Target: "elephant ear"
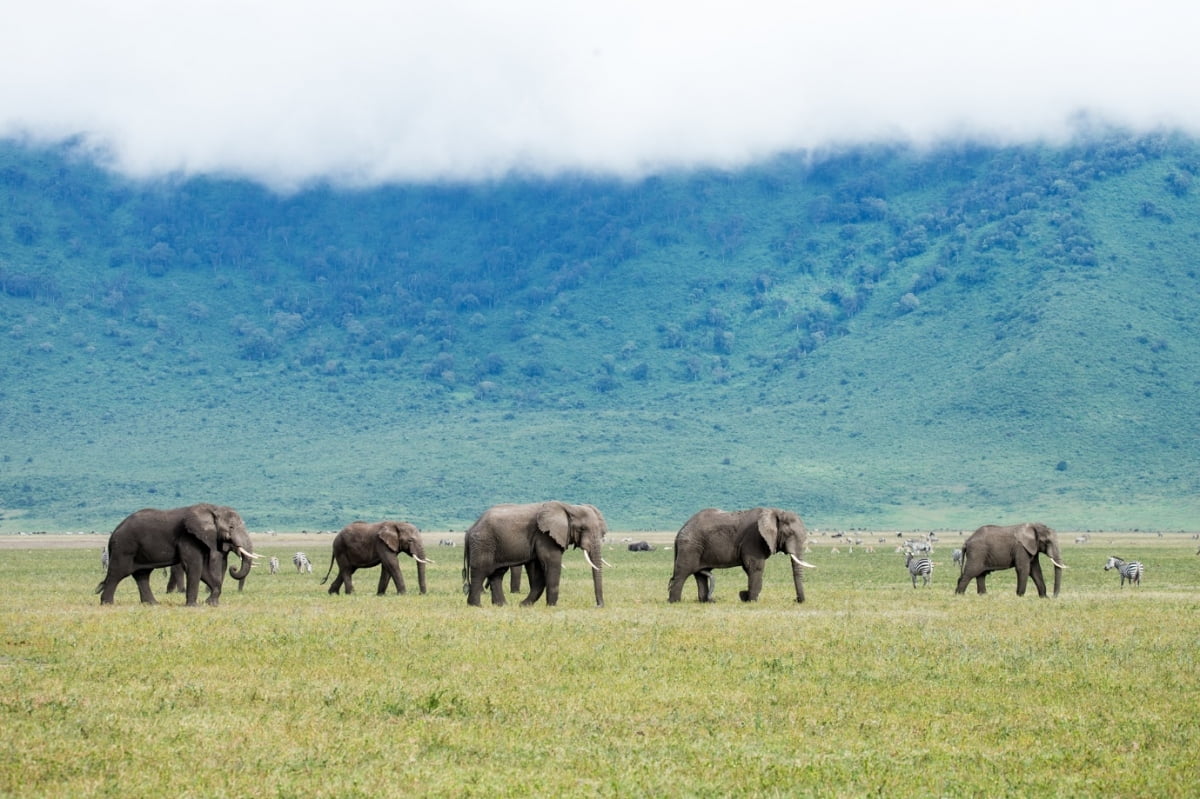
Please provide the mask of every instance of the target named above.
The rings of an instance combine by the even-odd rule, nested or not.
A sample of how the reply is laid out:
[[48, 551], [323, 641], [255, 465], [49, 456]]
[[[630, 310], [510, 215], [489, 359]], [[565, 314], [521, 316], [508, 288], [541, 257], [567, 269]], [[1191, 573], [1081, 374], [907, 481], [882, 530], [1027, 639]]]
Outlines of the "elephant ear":
[[758, 518], [758, 531], [768, 548], [768, 553], [774, 553], [778, 551], [778, 523], [776, 514], [773, 509], [761, 509]]
[[559, 503], [546, 503], [538, 510], [537, 519], [538, 529], [552, 538], [560, 548], [565, 550], [571, 542], [569, 517], [565, 508]]
[[1017, 530], [1016, 535], [1017, 540], [1027, 552], [1031, 556], [1035, 556], [1039, 553], [1037, 535], [1034, 525], [1024, 524]]
[[381, 526], [378, 537], [391, 552], [400, 552], [400, 539], [398, 526], [392, 523], [388, 523]]
[[216, 512], [212, 506], [200, 505], [190, 509], [183, 519], [186, 532], [200, 540], [210, 550], [217, 550], [219, 534]]

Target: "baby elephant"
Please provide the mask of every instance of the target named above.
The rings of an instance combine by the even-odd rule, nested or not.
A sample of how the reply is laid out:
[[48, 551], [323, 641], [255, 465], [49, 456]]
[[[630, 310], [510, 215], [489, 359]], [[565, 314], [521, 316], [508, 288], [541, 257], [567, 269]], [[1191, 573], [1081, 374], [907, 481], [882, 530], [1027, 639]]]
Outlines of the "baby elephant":
[[373, 523], [357, 521], [346, 526], [334, 538], [330, 565], [322, 585], [328, 580], [334, 561], [338, 564], [339, 572], [328, 590], [332, 594], [338, 593], [344, 584], [346, 594], [353, 594], [352, 574], [359, 568], [368, 568], [382, 564], [377, 594], [384, 595], [390, 582], [394, 582], [399, 595], [406, 592], [405, 582], [400, 572], [397, 555], [401, 552], [411, 555], [416, 562], [420, 594], [426, 594], [426, 578], [425, 565], [434, 562], [426, 559], [420, 531], [411, 523], [400, 521], [384, 521]]

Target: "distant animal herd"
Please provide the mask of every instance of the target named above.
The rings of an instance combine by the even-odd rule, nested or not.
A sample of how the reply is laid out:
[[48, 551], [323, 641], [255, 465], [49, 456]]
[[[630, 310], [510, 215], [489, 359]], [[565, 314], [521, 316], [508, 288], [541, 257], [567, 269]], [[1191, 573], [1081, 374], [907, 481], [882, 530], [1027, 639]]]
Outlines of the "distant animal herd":
[[[535, 604], [545, 594], [548, 606], [557, 602], [563, 554], [570, 548], [580, 548], [591, 569], [597, 606], [603, 606], [603, 557], [600, 550], [608, 531], [603, 515], [594, 505], [549, 501], [529, 504], [500, 504], [487, 509], [462, 537], [462, 579], [468, 604], [479, 605], [486, 589], [494, 605], [505, 605], [504, 576], [510, 575], [512, 591], [519, 590], [522, 572], [528, 578], [529, 592], [521, 604]], [[208, 605], [218, 605], [226, 570], [242, 587], [257, 556], [240, 515], [228, 506], [201, 504], [168, 510], [141, 509], [116, 526], [100, 554], [105, 577], [96, 589], [104, 605], [112, 602], [117, 583], [132, 575], [143, 603], [156, 603], [148, 581], [153, 570], [166, 567], [173, 574], [167, 589], [185, 591], [188, 605], [197, 605], [200, 584], [208, 586]], [[815, 567], [803, 558], [809, 547], [807, 531], [796, 512], [762, 507], [732, 512], [711, 508], [697, 512], [680, 527], [673, 542], [674, 565], [668, 588], [668, 602], [679, 602], [684, 582], [693, 578], [699, 602], [715, 602], [715, 570], [741, 567], [747, 576], [747, 589], [738, 592], [742, 602], [758, 599], [765, 560], [777, 553], [790, 558], [796, 602], [804, 602], [804, 571]], [[1064, 568], [1055, 531], [1039, 521], [1004, 526], [985, 525], [975, 530], [951, 556], [959, 571], [955, 591], [961, 595], [974, 579], [978, 593], [985, 593], [985, 577], [997, 570], [1016, 569], [1018, 595], [1023, 595], [1031, 578], [1040, 596], [1048, 596], [1039, 556], [1045, 554], [1054, 571], [1053, 594], [1058, 595]], [[407, 592], [397, 555], [411, 555], [417, 566], [420, 593], [426, 593], [425, 566], [435, 562], [427, 557], [420, 529], [406, 521], [353, 522], [335, 534], [325, 585], [336, 563], [339, 571], [328, 593], [353, 592], [353, 574], [360, 569], [380, 566], [379, 595], [393, 583], [398, 593]], [[913, 588], [930, 585], [935, 565], [932, 555], [937, 536], [932, 533], [896, 545]], [[1111, 556], [1103, 569], [1117, 571], [1121, 585], [1140, 586], [1146, 570], [1143, 563]], [[291, 562], [298, 573], [311, 573], [314, 567], [306, 552], [296, 551]], [[655, 551], [650, 542], [625, 538], [621, 541], [631, 553]], [[873, 552], [875, 547], [851, 536], [843, 544]], [[268, 560], [269, 574], [280, 572], [279, 558]], [[440, 538], [438, 547], [456, 547], [454, 538]], [[241, 566], [228, 565], [231, 553], [241, 557]], [[1081, 534], [1074, 543], [1087, 545], [1091, 537]], [[829, 554], [841, 554], [836, 545]]]

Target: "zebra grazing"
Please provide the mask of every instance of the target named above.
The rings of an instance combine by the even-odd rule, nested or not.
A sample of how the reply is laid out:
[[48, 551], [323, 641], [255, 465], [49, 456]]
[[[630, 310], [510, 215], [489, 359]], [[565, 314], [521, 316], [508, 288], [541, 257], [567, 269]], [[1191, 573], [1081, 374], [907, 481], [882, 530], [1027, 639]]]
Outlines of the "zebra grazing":
[[923, 577], [923, 585], [929, 586], [933, 567], [932, 560], [927, 557], [917, 557], [912, 553], [908, 553], [906, 559], [906, 565], [911, 576], [913, 587], [917, 588], [917, 580], [918, 576]]
[[109, 562], [109, 556], [107, 542], [101, 550], [100, 560], [101, 562], [101, 569], [107, 573]]
[[1120, 575], [1121, 579], [1120, 584], [1122, 588], [1127, 580], [1132, 584], [1140, 585], [1140, 581], [1144, 571], [1144, 567], [1142, 563], [1138, 561], [1125, 561], [1116, 557], [1109, 557], [1104, 569], [1107, 571], [1111, 569], [1116, 569]]
[[311, 573], [313, 570], [312, 565], [307, 556], [304, 552], [296, 552], [293, 557], [293, 562], [296, 567], [298, 572], [306, 572]]
[[279, 569], [279, 561], [277, 557], [272, 556], [269, 561], [269, 573], [274, 574], [278, 573]]

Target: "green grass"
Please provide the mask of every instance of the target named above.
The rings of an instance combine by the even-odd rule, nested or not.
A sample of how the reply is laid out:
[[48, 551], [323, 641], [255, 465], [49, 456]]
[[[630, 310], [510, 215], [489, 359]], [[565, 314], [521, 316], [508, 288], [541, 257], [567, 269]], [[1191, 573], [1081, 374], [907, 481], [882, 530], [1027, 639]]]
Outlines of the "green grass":
[[[285, 563], [279, 576], [256, 570], [243, 593], [227, 592], [220, 608], [184, 608], [155, 575], [161, 606], [141, 607], [133, 584], [122, 584], [112, 608], [98, 605], [98, 541], [90, 537], [2, 540], [0, 612], [0, 795], [11, 796], [520, 796], [869, 795], [1184, 796], [1193, 792], [1200, 689], [1194, 679], [1200, 575], [1195, 541], [1184, 535], [1094, 535], [1089, 545], [1063, 544], [1068, 569], [1060, 599], [1016, 598], [1012, 573], [993, 574], [985, 597], [953, 595], [952, 534], [939, 546], [933, 587], [913, 590], [890, 532], [871, 554], [818, 536], [810, 556], [806, 605], [791, 603], [787, 565], [773, 559], [759, 604], [739, 604], [740, 571], [718, 571], [717, 605], [666, 604], [671, 552], [628, 553], [612, 534], [603, 610], [590, 607], [590, 581], [579, 553], [568, 555], [559, 607], [468, 609], [460, 589], [460, 549], [432, 549], [429, 595], [330, 597], [318, 583], [328, 562], [329, 536], [256, 536], [256, 549]], [[1148, 571], [1141, 589], [1124, 588], [1101, 567], [1108, 554], [1144, 560]], [[298, 575], [286, 566], [297, 548], [310, 553], [317, 573]]]

